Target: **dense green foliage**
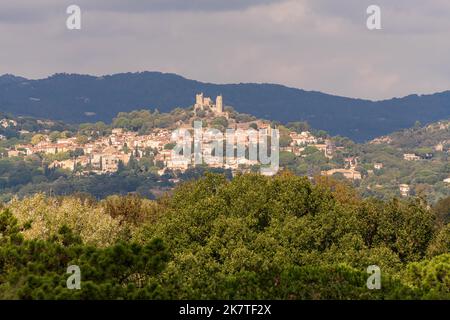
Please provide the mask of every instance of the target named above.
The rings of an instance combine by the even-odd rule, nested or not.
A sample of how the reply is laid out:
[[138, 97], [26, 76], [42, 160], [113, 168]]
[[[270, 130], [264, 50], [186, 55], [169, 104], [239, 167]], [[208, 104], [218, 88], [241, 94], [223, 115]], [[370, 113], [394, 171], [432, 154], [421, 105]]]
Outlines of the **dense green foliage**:
[[24, 159], [14, 158], [0, 159], [0, 200], [6, 201], [15, 196], [23, 197], [28, 195], [32, 195], [36, 193], [43, 192], [49, 195], [67, 195], [75, 193], [86, 192], [97, 198], [103, 198], [112, 194], [126, 194], [130, 192], [136, 192], [144, 196], [152, 198], [153, 196], [151, 189], [164, 189], [173, 185], [169, 180], [170, 176], [160, 178], [155, 174], [146, 161], [148, 159], [143, 159], [138, 166], [132, 167], [133, 163], [116, 173], [108, 175], [95, 175], [81, 176], [67, 170], [55, 169], [49, 169], [48, 164], [43, 157], [35, 155]]
[[[11, 120], [15, 121], [15, 125], [11, 125], [7, 127], [0, 126], [0, 134], [5, 136], [7, 138], [15, 138], [19, 139], [23, 133], [32, 132], [37, 132], [46, 130], [49, 131], [72, 131], [77, 129], [77, 126], [73, 125], [69, 125], [60, 121], [52, 120], [42, 120], [31, 117], [26, 117], [22, 116], [16, 117], [9, 114], [5, 114], [0, 111], [0, 119]], [[46, 117], [49, 115], [45, 115]]]
[[[181, 184], [174, 192], [155, 201], [117, 196], [98, 202], [90, 198], [89, 203], [67, 199], [78, 212], [85, 212], [89, 207], [95, 217], [110, 216], [119, 227], [112, 243], [95, 246], [95, 235], [83, 221], [89, 215], [68, 212], [55, 219], [51, 233], [39, 233], [39, 226], [34, 226], [45, 214], [46, 201], [39, 200], [40, 210], [27, 210], [26, 199], [5, 206], [0, 216], [0, 298], [53, 299], [80, 298], [137, 299], [142, 298], [197, 299], [377, 299], [450, 298], [450, 228], [419, 199], [381, 201], [370, 198], [361, 200], [352, 188], [331, 179], [317, 178], [315, 182], [285, 172], [270, 178], [255, 174], [241, 175], [229, 180], [222, 175], [210, 174], [203, 178]], [[71, 263], [80, 266], [82, 278], [81, 290], [65, 289], [66, 269]], [[382, 274], [382, 290], [367, 290], [368, 265], [380, 266]], [[73, 215], [80, 217], [73, 228], [71, 220]], [[91, 244], [83, 243], [88, 231]]]
[[[24, 241], [17, 231], [16, 222], [9, 212], [5, 211], [0, 218], [0, 229], [2, 233], [2, 242], [0, 248], [0, 293], [2, 298], [37, 299], [99, 299], [124, 298], [131, 299], [158, 298], [158, 288], [156, 284], [143, 287], [138, 284], [159, 273], [164, 268], [168, 255], [161, 241], [154, 240], [143, 246], [131, 243], [119, 243], [107, 248], [98, 248], [82, 245], [80, 238], [75, 235], [67, 227], [62, 227], [57, 235], [49, 241], [42, 241], [38, 240]], [[68, 290], [66, 284], [67, 276], [63, 271], [70, 265], [78, 265], [83, 272], [83, 290]]]
[[121, 167], [118, 172], [109, 174], [99, 175], [95, 174], [87, 175], [79, 175], [75, 172], [59, 169], [48, 169], [50, 155], [41, 155], [37, 154], [23, 158], [8, 158], [0, 159], [0, 201], [8, 201], [15, 196], [22, 197], [29, 196], [39, 193], [55, 196], [82, 193], [87, 193], [99, 199], [115, 194], [120, 194], [124, 195], [133, 192], [148, 198], [154, 198], [159, 194], [174, 186], [173, 177], [182, 181], [200, 177], [203, 173], [208, 171], [221, 173], [225, 172], [229, 178], [232, 174], [229, 170], [209, 168], [202, 166], [191, 168], [184, 172], [172, 172], [159, 176], [156, 172], [159, 168], [155, 164], [152, 157], [145, 156], [137, 160], [130, 161], [127, 166]]

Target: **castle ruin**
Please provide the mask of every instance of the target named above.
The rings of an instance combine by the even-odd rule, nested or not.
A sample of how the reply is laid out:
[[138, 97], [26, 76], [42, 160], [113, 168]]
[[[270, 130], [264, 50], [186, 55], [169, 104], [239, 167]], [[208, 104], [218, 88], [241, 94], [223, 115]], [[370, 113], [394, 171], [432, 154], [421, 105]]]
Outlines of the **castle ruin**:
[[194, 106], [194, 111], [203, 110], [207, 108], [209, 108], [216, 115], [224, 115], [223, 106], [223, 99], [222, 95], [217, 96], [215, 105], [210, 97], [204, 97], [203, 93], [201, 93], [196, 95], [196, 102]]

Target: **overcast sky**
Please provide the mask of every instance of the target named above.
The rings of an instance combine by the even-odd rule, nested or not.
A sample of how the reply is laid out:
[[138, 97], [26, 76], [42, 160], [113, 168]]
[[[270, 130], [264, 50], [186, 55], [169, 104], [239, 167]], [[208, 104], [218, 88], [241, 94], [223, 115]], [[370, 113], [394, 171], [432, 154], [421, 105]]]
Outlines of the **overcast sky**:
[[[99, 75], [133, 71], [153, 71], [172, 72], [196, 80], [219, 83], [262, 82], [278, 83], [308, 90], [315, 90], [346, 96], [375, 99], [383, 99], [415, 93], [432, 93], [450, 89], [450, 0], [444, 0], [235, 0], [16, 0], [11, 1], [1, 0], [0, 5], [0, 74], [9, 73], [30, 78], [44, 78], [54, 73], [63, 72]], [[82, 10], [82, 29], [77, 32], [66, 29], [66, 7], [71, 4], [79, 5]], [[366, 27], [366, 9], [371, 4], [378, 4], [382, 10], [382, 30], [369, 31]]]

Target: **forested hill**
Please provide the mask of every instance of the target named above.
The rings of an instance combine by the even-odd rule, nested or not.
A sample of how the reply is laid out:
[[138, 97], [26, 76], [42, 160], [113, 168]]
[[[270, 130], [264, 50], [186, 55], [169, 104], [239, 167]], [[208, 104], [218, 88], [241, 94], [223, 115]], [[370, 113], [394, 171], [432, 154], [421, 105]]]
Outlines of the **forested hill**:
[[429, 124], [423, 127], [417, 126], [399, 131], [384, 137], [380, 137], [374, 140], [374, 142], [384, 141], [396, 148], [408, 149], [419, 148], [428, 148], [430, 149], [443, 147], [449, 145], [450, 147], [450, 120], [447, 120]]
[[118, 112], [146, 108], [157, 109], [163, 112], [169, 111], [176, 107], [186, 107], [194, 103], [195, 93], [202, 91], [208, 96], [224, 95], [225, 103], [234, 107], [237, 111], [254, 115], [258, 117], [284, 122], [301, 120], [308, 121], [314, 128], [326, 130], [333, 135], [343, 135], [360, 142], [395, 131], [413, 126], [416, 121], [426, 123], [450, 118], [450, 91], [429, 95], [411, 95], [406, 97], [376, 102], [335, 96], [318, 92], [306, 91], [273, 84], [227, 84], [223, 85], [206, 83], [190, 80], [174, 74], [165, 74], [157, 72], [143, 72], [141, 73], [126, 73], [100, 77], [70, 74], [57, 74], [45, 79], [31, 80], [10, 75], [0, 76], [0, 111], [14, 114], [56, 119], [72, 123], [102, 121], [109, 122]]

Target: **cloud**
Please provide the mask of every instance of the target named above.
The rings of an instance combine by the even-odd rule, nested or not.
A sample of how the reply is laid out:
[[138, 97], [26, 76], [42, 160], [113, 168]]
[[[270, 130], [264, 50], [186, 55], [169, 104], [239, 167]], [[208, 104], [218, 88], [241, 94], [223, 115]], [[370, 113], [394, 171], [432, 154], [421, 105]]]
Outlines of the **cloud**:
[[121, 0], [41, 0], [37, 1], [29, 0], [16, 0], [12, 1], [4, 1], [0, 3], [0, 21], [5, 22], [18, 22], [22, 23], [34, 21], [47, 18], [51, 15], [60, 12], [64, 12], [68, 5], [75, 4], [86, 10], [93, 11], [128, 13], [163, 12], [176, 12], [183, 11], [206, 12], [243, 10], [255, 6], [263, 5], [273, 3], [282, 2], [285, 0], [181, 0], [129, 0], [125, 1]]
[[109, 11], [132, 12], [159, 11], [194, 11], [198, 12], [207, 11], [229, 11], [246, 9], [250, 7], [272, 3], [283, 2], [283, 0], [225, 0], [172, 0], [149, 0], [145, 1], [139, 0], [130, 0], [126, 1], [118, 0], [100, 0], [94, 1], [84, 0], [83, 4], [89, 5], [93, 8]]
[[[443, 0], [420, 1], [416, 0], [378, 1], [354, 0], [261, 0], [257, 1], [175, 0], [132, 1], [104, 0], [47, 0], [35, 1], [18, 0], [0, 3], [0, 35], [2, 42], [0, 73], [12, 73], [33, 78], [46, 76], [56, 72], [74, 72], [100, 75], [128, 71], [154, 70], [177, 73], [198, 80], [212, 82], [272, 82], [312, 90], [318, 90], [346, 96], [379, 99], [416, 93], [426, 93], [450, 89], [450, 67], [447, 62], [450, 51], [450, 44], [447, 40], [450, 34], [450, 2]], [[76, 2], [82, 9], [82, 31], [70, 31], [65, 28], [66, 6]], [[382, 31], [369, 31], [366, 27], [366, 7], [376, 1], [382, 9]]]

